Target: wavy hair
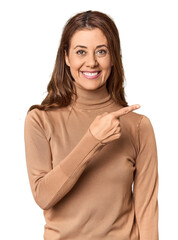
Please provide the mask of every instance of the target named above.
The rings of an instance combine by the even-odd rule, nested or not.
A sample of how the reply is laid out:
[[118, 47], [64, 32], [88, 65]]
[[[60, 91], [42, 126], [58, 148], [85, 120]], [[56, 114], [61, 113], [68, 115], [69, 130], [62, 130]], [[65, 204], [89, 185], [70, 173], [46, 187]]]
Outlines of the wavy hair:
[[123, 66], [122, 61], [122, 55], [121, 51], [120, 40], [118, 30], [113, 20], [109, 16], [104, 13], [97, 11], [93, 11], [89, 10], [89, 11], [82, 12], [75, 15], [68, 20], [64, 26], [58, 50], [54, 67], [50, 81], [47, 87], [47, 95], [40, 105], [32, 105], [28, 110], [28, 112], [35, 108], [47, 111], [56, 108], [60, 108], [68, 106], [71, 102], [73, 93], [76, 97], [76, 90], [73, 78], [70, 72], [70, 68], [65, 62], [65, 50], [68, 56], [69, 53], [70, 43], [72, 37], [75, 32], [80, 30], [87, 29], [91, 30], [95, 28], [99, 28], [103, 33], [108, 41], [108, 45], [111, 56], [111, 60], [113, 64], [110, 75], [107, 80], [106, 85], [107, 89], [113, 100], [123, 106], [128, 106], [128, 103], [126, 102], [124, 88], [124, 81], [125, 79]]

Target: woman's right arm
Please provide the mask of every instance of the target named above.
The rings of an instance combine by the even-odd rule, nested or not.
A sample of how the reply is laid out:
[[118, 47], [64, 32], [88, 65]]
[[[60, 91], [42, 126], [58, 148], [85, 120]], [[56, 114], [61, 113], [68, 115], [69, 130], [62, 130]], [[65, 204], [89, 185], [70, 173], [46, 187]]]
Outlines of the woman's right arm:
[[121, 136], [121, 133], [119, 117], [137, 109], [137, 105], [132, 105], [111, 113], [105, 112], [102, 114], [97, 116], [91, 124], [86, 132], [79, 142], [69, 154], [54, 168], [52, 168], [52, 155], [48, 139], [46, 137], [43, 124], [39, 116], [36, 111], [30, 111], [26, 116], [24, 129], [25, 147], [27, 167], [30, 184], [33, 196], [37, 204], [43, 209], [49, 209], [62, 199], [71, 189], [77, 181], [94, 155], [101, 150], [103, 146], [117, 139]]
[[30, 111], [27, 115], [25, 121], [24, 128], [25, 150], [26, 160], [29, 180], [33, 196], [37, 204], [43, 209], [48, 209], [52, 207], [64, 197], [72, 188], [79, 178], [86, 167], [87, 164], [91, 159], [105, 144], [103, 143], [92, 135], [90, 129], [88, 129], [82, 138], [72, 151], [53, 169], [51, 164], [52, 156], [51, 149], [47, 138], [43, 129], [42, 124], [36, 111]]

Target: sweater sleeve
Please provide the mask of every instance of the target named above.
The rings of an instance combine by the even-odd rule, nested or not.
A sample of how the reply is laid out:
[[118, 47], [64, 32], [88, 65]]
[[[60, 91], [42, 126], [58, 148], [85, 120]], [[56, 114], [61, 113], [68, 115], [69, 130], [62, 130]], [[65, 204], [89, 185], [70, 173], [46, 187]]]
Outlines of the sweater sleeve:
[[36, 111], [30, 111], [27, 115], [25, 119], [24, 129], [25, 151], [27, 168], [30, 185], [35, 202], [43, 209], [48, 209], [52, 207], [64, 197], [72, 188], [79, 178], [86, 167], [87, 164], [98, 151], [105, 145], [97, 139], [92, 135], [89, 128], [84, 135], [78, 143], [70, 153], [54, 168], [52, 168], [52, 155], [49, 140], [46, 135], [44, 129], [43, 125], [39, 117], [36, 113]]
[[136, 167], [133, 192], [134, 197], [135, 211], [136, 219], [139, 231], [139, 240], [159, 240], [158, 231], [158, 201], [157, 197], [158, 191], [158, 169], [157, 150], [156, 141], [153, 128], [149, 118], [144, 115], [143, 114], [140, 124], [138, 128], [139, 150], [136, 160]]

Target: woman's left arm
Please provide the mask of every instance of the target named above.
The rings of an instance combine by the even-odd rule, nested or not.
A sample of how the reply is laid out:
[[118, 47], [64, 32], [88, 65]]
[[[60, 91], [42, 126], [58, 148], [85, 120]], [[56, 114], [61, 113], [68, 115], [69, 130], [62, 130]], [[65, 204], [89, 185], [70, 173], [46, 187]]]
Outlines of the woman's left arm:
[[155, 136], [153, 128], [149, 118], [143, 115], [138, 128], [138, 135], [139, 151], [136, 160], [136, 166], [134, 182], [133, 192], [135, 211], [136, 219], [139, 231], [139, 240], [159, 240], [158, 223], [158, 166], [157, 149]]

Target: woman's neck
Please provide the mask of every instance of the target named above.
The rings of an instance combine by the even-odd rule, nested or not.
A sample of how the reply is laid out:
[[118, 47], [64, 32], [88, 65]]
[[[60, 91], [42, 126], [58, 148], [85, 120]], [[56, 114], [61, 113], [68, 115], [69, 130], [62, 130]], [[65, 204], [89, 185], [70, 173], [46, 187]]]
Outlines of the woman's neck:
[[114, 102], [109, 94], [106, 85], [106, 81], [103, 85], [96, 89], [90, 90], [86, 89], [75, 81], [74, 80], [74, 84], [76, 88], [77, 98], [75, 102], [74, 101], [74, 106], [81, 109], [99, 109], [114, 103]]

